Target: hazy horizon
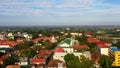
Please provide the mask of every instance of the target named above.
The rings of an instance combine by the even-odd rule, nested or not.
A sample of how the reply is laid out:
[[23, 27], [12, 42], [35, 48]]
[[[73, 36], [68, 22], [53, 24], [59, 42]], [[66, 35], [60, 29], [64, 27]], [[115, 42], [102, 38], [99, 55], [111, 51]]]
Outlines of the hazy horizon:
[[10, 25], [14, 25], [18, 26], [18, 25], [22, 26], [43, 25], [120, 25], [120, 0], [0, 0], [0, 25], [8, 26]]

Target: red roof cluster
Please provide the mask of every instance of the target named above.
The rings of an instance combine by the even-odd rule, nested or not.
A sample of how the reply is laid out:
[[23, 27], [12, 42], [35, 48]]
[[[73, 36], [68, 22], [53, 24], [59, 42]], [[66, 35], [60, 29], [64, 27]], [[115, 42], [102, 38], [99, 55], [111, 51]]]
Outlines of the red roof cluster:
[[86, 39], [88, 40], [88, 42], [92, 43], [96, 42], [100, 42], [100, 40], [99, 39], [90, 37], [91, 38]]
[[77, 45], [73, 46], [73, 49], [77, 50], [80, 49], [89, 49], [88, 45], [84, 44], [85, 45]]
[[[55, 36], [46, 37], [40, 36], [32, 41], [35, 43], [39, 41], [44, 40], [44, 41], [49, 40], [51, 42], [52, 41], [52, 37], [53, 37]], [[56, 40], [56, 37], [55, 38]]]
[[11, 47], [16, 46], [16, 42], [15, 41], [5, 40], [0, 40], [0, 45], [10, 45]]
[[56, 47], [55, 52], [64, 52], [64, 49], [62, 48], [57, 48]]

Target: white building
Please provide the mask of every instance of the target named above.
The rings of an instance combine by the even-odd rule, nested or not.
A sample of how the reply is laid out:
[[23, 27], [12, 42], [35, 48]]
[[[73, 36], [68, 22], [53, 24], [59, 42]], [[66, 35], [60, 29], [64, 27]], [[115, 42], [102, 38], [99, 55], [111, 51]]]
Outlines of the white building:
[[109, 48], [107, 46], [103, 45], [97, 45], [98, 51], [101, 53], [99, 54], [105, 55], [109, 55]]
[[2, 44], [1, 46], [0, 44], [0, 48], [10, 48], [10, 45], [6, 44]]
[[[55, 60], [59, 60], [64, 61], [64, 56], [68, 54], [69, 53], [63, 52], [55, 52], [53, 56], [54, 61]], [[72, 54], [74, 54], [74, 55], [79, 57], [80, 59], [80, 55], [84, 55], [82, 53], [78, 52]]]

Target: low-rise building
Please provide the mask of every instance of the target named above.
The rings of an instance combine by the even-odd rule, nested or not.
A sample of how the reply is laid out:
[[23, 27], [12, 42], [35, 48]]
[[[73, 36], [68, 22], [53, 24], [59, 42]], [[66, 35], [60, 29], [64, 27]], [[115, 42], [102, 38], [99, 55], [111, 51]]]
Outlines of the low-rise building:
[[[53, 56], [53, 60], [57, 60], [64, 61], [64, 56], [68, 54], [67, 52], [55, 52]], [[76, 52], [72, 54], [74, 54], [74, 55], [79, 57], [80, 59], [80, 55], [84, 55], [83, 54], [79, 52]]]
[[97, 48], [100, 54], [105, 55], [109, 56], [107, 55], [109, 55], [109, 50], [108, 46], [105, 45], [100, 43], [97, 43]]

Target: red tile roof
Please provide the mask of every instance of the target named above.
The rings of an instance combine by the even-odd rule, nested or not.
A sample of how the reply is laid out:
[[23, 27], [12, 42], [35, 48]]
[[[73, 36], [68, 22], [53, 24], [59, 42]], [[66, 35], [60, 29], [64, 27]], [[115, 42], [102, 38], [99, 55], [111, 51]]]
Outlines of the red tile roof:
[[32, 41], [35, 43], [43, 39], [43, 38], [44, 37], [40, 36]]
[[32, 61], [33, 64], [40, 63], [41, 64], [45, 64], [46, 61], [45, 58], [38, 58], [40, 59], [36, 58], [33, 58]]
[[56, 47], [55, 52], [64, 52], [64, 49], [62, 48], [57, 48]]
[[23, 38], [19, 38], [16, 40], [18, 43], [21, 43], [25, 40]]
[[105, 46], [106, 45], [102, 42], [98, 42], [97, 45], [98, 47], [103, 48], [107, 48], [109, 47]]
[[45, 57], [51, 54], [52, 51], [50, 50], [40, 50], [38, 54], [35, 56]]
[[45, 41], [48, 40], [51, 42], [53, 37], [56, 39], [56, 38], [58, 38], [53, 36], [47, 37], [40, 36], [32, 41], [35, 42], [33, 43], [43, 40]]
[[1, 43], [1, 45], [4, 44], [9, 44], [11, 46], [16, 46], [16, 42], [7, 40], [5, 40], [5, 41]]
[[86, 39], [88, 40], [88, 42], [92, 43], [96, 42], [100, 42], [100, 40], [99, 39], [90, 37], [91, 38]]
[[110, 42], [102, 42], [106, 45], [107, 44], [113, 44]]
[[77, 50], [80, 49], [84, 49], [84, 48], [88, 49], [89, 48], [88, 45], [84, 44], [85, 45], [77, 45], [73, 46], [73, 49]]

